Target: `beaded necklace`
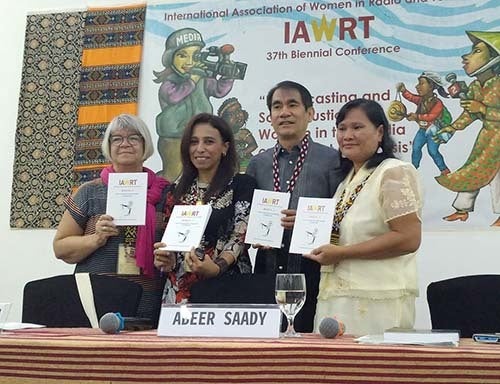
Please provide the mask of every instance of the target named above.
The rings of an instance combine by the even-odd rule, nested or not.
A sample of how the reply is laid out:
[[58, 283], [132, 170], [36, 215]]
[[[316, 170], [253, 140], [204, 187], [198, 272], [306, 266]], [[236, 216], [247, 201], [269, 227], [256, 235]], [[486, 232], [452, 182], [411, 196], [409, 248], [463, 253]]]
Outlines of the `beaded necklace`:
[[196, 205], [203, 205], [203, 199], [205, 195], [207, 188], [208, 190], [209, 184], [207, 183], [203, 183], [196, 179]]
[[335, 213], [332, 228], [330, 243], [335, 245], [339, 245], [340, 228], [340, 224], [343, 219], [353, 204], [366, 183], [371, 175], [371, 173], [366, 176], [366, 177], [361, 183], [356, 186], [351, 194], [345, 203], [343, 203], [346, 191], [345, 187], [336, 205]]
[[[299, 155], [293, 171], [288, 184], [286, 192], [292, 192], [294, 188], [297, 179], [301, 171], [308, 151], [309, 143], [309, 136], [307, 133], [302, 140], [300, 146]], [[280, 144], [276, 143], [273, 154], [273, 181], [274, 191], [278, 192], [281, 191], [280, 184], [279, 166], [278, 157], [279, 150], [279, 145]]]

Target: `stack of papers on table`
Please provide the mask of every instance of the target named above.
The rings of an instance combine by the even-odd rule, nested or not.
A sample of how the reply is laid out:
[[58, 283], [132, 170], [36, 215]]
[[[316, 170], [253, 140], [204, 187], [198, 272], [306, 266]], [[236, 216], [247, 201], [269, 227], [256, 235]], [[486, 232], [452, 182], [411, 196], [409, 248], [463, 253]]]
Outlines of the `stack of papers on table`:
[[459, 344], [460, 334], [458, 330], [428, 330], [412, 329], [392, 328], [385, 331], [384, 334], [374, 335], [368, 335], [356, 338], [354, 341], [365, 344], [400, 344], [415, 345], [438, 346], [458, 346]]
[[3, 325], [3, 330], [10, 331], [14, 330], [38, 328], [43, 328], [47, 327], [45, 325], [30, 323], [10, 322], [8, 322]]
[[458, 345], [460, 334], [458, 330], [424, 329], [414, 329], [392, 328], [384, 332], [384, 343], [402, 344], [441, 345]]

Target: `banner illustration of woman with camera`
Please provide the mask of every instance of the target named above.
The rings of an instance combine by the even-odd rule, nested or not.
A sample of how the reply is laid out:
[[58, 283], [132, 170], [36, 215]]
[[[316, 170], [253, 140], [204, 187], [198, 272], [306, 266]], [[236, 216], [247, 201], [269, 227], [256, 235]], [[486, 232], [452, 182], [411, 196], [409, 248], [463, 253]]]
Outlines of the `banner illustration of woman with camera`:
[[[228, 44], [218, 47], [209, 47], [207, 51], [201, 51], [206, 46], [200, 32], [192, 28], [183, 28], [174, 32], [167, 37], [162, 58], [163, 70], [158, 72], [152, 71], [156, 77], [153, 81], [161, 85], [158, 92], [161, 111], [156, 118], [156, 130], [159, 137], [158, 142], [158, 149], [162, 162], [162, 175], [169, 180], [175, 180], [179, 175], [181, 170], [180, 153], [180, 142], [185, 126], [192, 116], [202, 112], [213, 113], [213, 107], [209, 99], [211, 97], [221, 98], [225, 96], [231, 91], [235, 79], [244, 79], [247, 64], [230, 61], [229, 55], [235, 50], [233, 46]], [[208, 58], [217, 57], [213, 61]]]

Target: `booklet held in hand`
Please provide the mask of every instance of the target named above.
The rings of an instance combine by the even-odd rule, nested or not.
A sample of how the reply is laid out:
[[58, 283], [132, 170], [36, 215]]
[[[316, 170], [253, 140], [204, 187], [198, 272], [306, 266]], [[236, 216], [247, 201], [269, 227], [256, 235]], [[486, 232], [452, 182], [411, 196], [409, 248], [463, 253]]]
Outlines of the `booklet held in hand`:
[[172, 251], [186, 252], [199, 246], [209, 219], [212, 211], [211, 205], [175, 205], [162, 238], [162, 242], [166, 244], [165, 250]]
[[300, 197], [298, 203], [295, 222], [290, 245], [289, 253], [308, 254], [314, 249], [324, 244], [329, 244], [332, 230], [332, 226], [335, 208], [335, 199], [331, 198], [320, 198]]
[[258, 244], [275, 248], [280, 248], [281, 246], [284, 228], [281, 224], [281, 219], [283, 216], [282, 211], [288, 208], [290, 193], [278, 192], [256, 189], [254, 191], [245, 240], [245, 243], [252, 244]]
[[137, 173], [110, 173], [108, 182], [106, 214], [113, 216], [113, 222], [118, 226], [126, 226], [145, 225], [147, 190], [147, 172], [139, 172]]

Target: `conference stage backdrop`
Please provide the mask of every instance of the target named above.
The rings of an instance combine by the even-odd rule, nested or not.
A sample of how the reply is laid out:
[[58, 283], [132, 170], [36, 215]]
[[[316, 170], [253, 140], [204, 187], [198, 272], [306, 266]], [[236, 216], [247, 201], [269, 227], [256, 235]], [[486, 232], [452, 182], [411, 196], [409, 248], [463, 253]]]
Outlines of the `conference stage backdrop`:
[[419, 169], [426, 191], [424, 218], [424, 229], [486, 229], [500, 217], [500, 175], [499, 78], [500, 26], [497, 0], [470, 1], [466, 0], [429, 1], [416, 0], [296, 1], [226, 1], [150, 4], [147, 9], [139, 99], [139, 113], [157, 135], [159, 154], [151, 160], [152, 166], [172, 180], [180, 171], [178, 145], [185, 123], [195, 113], [204, 111], [219, 114], [229, 121], [235, 133], [243, 170], [251, 157], [274, 144], [275, 139], [265, 101], [266, 92], [277, 82], [287, 79], [303, 83], [313, 94], [316, 113], [309, 129], [312, 139], [336, 148], [335, 117], [340, 107], [349, 100], [360, 97], [378, 100], [391, 118], [391, 133], [395, 141], [395, 152], [400, 158], [411, 162]]

